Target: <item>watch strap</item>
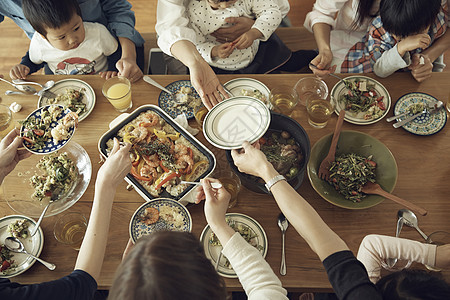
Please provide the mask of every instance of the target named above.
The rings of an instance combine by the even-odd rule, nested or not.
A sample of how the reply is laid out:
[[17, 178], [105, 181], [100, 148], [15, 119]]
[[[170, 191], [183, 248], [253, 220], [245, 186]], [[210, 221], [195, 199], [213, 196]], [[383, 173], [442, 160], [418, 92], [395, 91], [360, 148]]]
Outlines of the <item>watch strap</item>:
[[278, 182], [282, 180], [286, 180], [286, 178], [282, 175], [278, 175], [274, 177], [268, 181], [265, 185], [265, 186], [269, 193], [271, 188], [271, 187]]

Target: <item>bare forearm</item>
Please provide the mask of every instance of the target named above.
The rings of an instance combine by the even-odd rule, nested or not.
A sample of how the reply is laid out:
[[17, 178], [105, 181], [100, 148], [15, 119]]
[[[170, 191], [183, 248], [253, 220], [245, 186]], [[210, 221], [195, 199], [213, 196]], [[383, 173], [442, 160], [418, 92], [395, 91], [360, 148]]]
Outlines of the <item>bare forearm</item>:
[[173, 56], [174, 56], [189, 68], [190, 68], [196, 64], [200, 61], [204, 61], [200, 54], [197, 50], [194, 44], [187, 40], [181, 40], [174, 43], [171, 48], [171, 52]]
[[136, 59], [136, 51], [135, 44], [129, 39], [124, 37], [120, 37], [118, 38], [122, 49], [122, 58], [129, 58], [133, 61], [137, 60]]
[[434, 41], [432, 45], [430, 47], [423, 51], [423, 54], [427, 55], [433, 63], [439, 56], [449, 49], [450, 49], [450, 33], [447, 29], [447, 32], [442, 36], [438, 39]]
[[[322, 261], [330, 255], [336, 252], [344, 250], [348, 250], [348, 247], [342, 239], [334, 232], [327, 225], [305, 199], [301, 196], [285, 181], [280, 181], [271, 187], [271, 191], [279, 207], [296, 230], [305, 240], [311, 248], [319, 257]], [[278, 174], [271, 165], [266, 167], [262, 177], [266, 182]]]
[[92, 208], [86, 233], [76, 261], [75, 269], [81, 269], [88, 273], [96, 280], [97, 280], [100, 274], [104, 257], [106, 247], [113, 201], [112, 200], [115, 194], [115, 188], [107, 188], [107, 186], [96, 183], [95, 194]]
[[316, 23], [313, 27], [313, 31], [316, 42], [319, 52], [326, 51], [331, 51], [330, 42], [330, 38], [331, 26], [327, 24], [323, 23]]

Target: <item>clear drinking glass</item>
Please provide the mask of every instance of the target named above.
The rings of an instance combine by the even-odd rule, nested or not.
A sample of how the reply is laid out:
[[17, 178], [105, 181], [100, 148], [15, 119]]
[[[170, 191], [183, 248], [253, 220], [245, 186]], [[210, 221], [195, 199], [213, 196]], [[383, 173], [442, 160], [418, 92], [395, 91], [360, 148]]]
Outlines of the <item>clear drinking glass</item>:
[[0, 105], [0, 139], [6, 136], [14, 127], [14, 125], [12, 113], [8, 106], [1, 104]]
[[329, 92], [326, 83], [322, 80], [315, 77], [306, 77], [299, 80], [294, 87], [299, 95], [299, 102], [304, 106], [306, 106], [306, 102], [308, 98], [312, 97], [318, 99], [326, 99]]
[[54, 235], [57, 241], [70, 246], [75, 250], [79, 250], [81, 246], [87, 227], [88, 222], [87, 221], [83, 214], [76, 212], [71, 212], [59, 217], [54, 226]]
[[131, 84], [129, 80], [124, 77], [119, 76], [117, 77], [113, 77], [107, 80], [104, 84], [102, 90], [103, 94], [114, 107], [117, 111], [121, 112], [125, 112], [132, 107], [131, 88]]
[[299, 97], [297, 91], [293, 87], [286, 85], [280, 85], [273, 88], [270, 92], [269, 99], [272, 106], [272, 110], [279, 113], [289, 116], [291, 115], [295, 108], [295, 107], [299, 101]]
[[[436, 245], [441, 246], [441, 245], [450, 244], [450, 233], [445, 231], [437, 231], [432, 233], [428, 236], [427, 243]], [[434, 267], [426, 265], [424, 266], [429, 270], [438, 272], [442, 270], [441, 269]]]

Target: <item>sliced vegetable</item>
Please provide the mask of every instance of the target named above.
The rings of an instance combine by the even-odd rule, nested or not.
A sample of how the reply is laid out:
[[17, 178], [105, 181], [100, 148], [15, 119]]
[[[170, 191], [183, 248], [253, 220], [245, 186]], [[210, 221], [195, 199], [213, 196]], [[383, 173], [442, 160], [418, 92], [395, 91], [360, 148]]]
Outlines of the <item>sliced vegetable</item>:
[[204, 165], [208, 165], [209, 164], [208, 161], [204, 160], [198, 162], [193, 165], [192, 170], [189, 174], [186, 175], [186, 180], [189, 181], [193, 181], [190, 179], [196, 180], [195, 175], [199, 175], [201, 174], [196, 174], [197, 170]]

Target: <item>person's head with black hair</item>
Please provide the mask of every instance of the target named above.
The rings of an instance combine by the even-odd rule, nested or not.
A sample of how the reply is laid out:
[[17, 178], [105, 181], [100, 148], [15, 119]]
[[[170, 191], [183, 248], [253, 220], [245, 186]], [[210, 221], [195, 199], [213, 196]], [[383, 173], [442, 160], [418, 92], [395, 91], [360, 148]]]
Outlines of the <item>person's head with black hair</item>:
[[441, 0], [381, 0], [380, 5], [380, 12], [379, 12], [384, 29], [388, 32], [400, 38], [404, 38], [409, 36], [427, 32], [429, 28], [436, 19], [441, 7]]
[[24, 15], [35, 30], [45, 38], [54, 47], [61, 50], [70, 50], [78, 47], [80, 43], [84, 41], [85, 36], [85, 32], [81, 15], [81, 10], [77, 0], [22, 0], [22, 7]]
[[436, 275], [423, 270], [404, 269], [404, 270], [387, 275], [381, 278], [376, 284], [377, 287], [385, 300], [399, 300], [403, 299], [416, 300], [448, 300], [450, 293], [450, 285], [445, 281]]

